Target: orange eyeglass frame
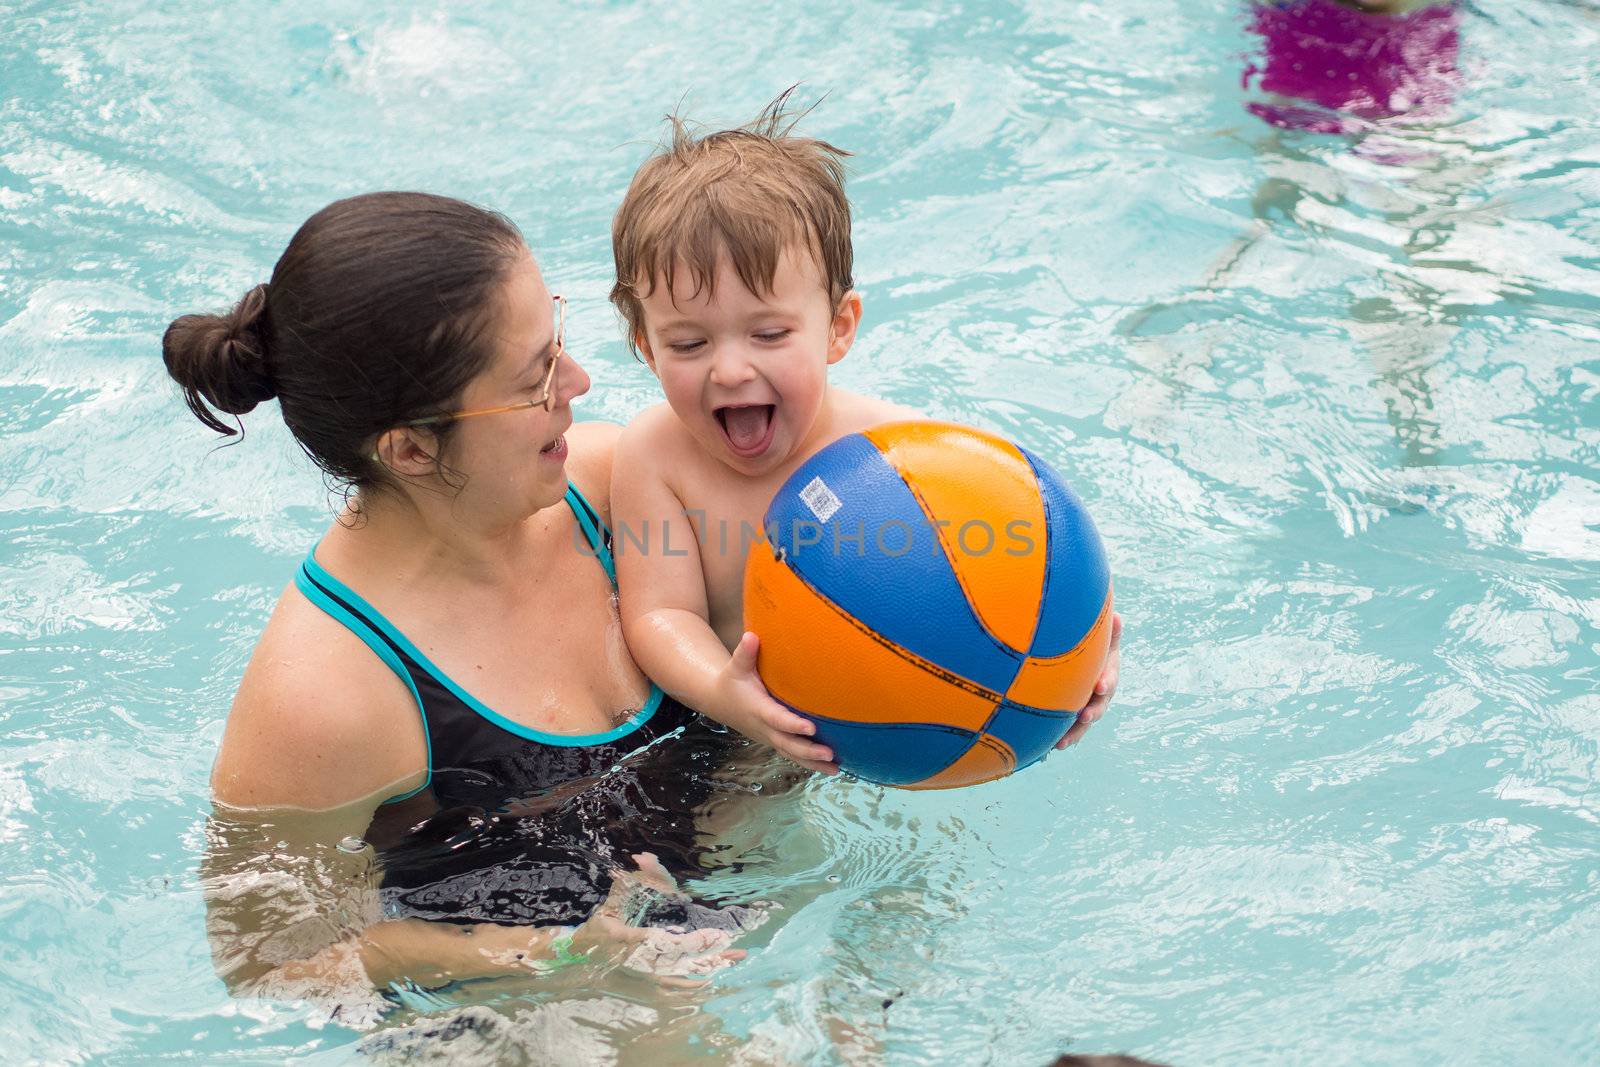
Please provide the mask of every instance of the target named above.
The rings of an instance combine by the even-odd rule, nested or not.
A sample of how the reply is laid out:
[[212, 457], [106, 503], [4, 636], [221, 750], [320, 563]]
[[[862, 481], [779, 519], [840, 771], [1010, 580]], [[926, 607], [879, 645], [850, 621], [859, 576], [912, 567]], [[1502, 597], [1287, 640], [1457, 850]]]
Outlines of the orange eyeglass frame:
[[566, 303], [564, 296], [556, 294], [552, 296], [556, 311], [556, 325], [551, 362], [542, 381], [539, 398], [507, 405], [435, 415], [407, 421], [400, 425], [411, 427], [432, 425], [464, 418], [542, 407], [548, 412], [552, 409], [554, 379], [558, 365], [566, 353], [564, 342]]

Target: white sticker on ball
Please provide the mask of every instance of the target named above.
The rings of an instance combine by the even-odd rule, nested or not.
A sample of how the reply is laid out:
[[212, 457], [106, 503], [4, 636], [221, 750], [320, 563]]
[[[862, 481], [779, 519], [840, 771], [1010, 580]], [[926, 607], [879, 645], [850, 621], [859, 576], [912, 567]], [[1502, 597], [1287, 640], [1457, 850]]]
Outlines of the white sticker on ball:
[[842, 506], [842, 502], [819, 475], [813, 478], [800, 492], [800, 496], [819, 522], [827, 522]]

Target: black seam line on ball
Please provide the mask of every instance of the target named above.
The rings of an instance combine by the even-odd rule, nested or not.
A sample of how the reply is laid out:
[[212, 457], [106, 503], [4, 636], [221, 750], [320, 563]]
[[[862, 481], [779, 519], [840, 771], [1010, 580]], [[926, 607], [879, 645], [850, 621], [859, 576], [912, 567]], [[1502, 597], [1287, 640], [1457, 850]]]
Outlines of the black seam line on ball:
[[913, 666], [962, 690], [984, 699], [998, 703], [1004, 699], [1003, 694], [941, 667], [908, 650], [867, 626], [844, 610], [823, 593], [791, 564], [786, 562], [782, 565], [798, 580], [816, 595], [819, 600], [850, 625]]

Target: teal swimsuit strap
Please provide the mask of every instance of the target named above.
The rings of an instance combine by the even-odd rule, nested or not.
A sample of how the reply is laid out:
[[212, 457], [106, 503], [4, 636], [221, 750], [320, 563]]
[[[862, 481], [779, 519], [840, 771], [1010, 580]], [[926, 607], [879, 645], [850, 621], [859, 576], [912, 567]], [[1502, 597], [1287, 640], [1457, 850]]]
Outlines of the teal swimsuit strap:
[[586, 538], [591, 549], [604, 568], [615, 590], [616, 584], [616, 575], [614, 559], [609, 545], [610, 533], [598, 513], [589, 503], [573, 483], [569, 482], [565, 498]]
[[[613, 730], [587, 735], [561, 735], [535, 730], [506, 719], [479, 701], [436, 666], [374, 607], [324, 569], [316, 560], [314, 547], [295, 574], [295, 585], [306, 598], [359, 637], [408, 687], [421, 715], [428, 748], [427, 775], [420, 787], [384, 802], [391, 803], [412, 797], [430, 785], [433, 773], [432, 745], [425, 704], [406, 659], [428, 675], [464, 706], [504, 730], [528, 740], [558, 747], [586, 747], [621, 739], [653, 718], [666, 694], [652, 682], [648, 698], [637, 714]], [[616, 584], [614, 559], [607, 543], [609, 532], [600, 516], [570, 481], [565, 498], [592, 550], [606, 572], [614, 591]]]
[[413, 790], [387, 799], [384, 804], [396, 803], [416, 795], [431, 785], [433, 770], [432, 742], [425, 704], [410, 671], [401, 658], [393, 637], [398, 636], [373, 609], [324, 570], [315, 560], [313, 548], [295, 574], [294, 581], [297, 588], [308, 600], [357, 636], [397, 675], [410, 691], [422, 721], [425, 745], [427, 749], [426, 772], [423, 782]]
[[[611, 582], [614, 591], [617, 587], [617, 582], [614, 558], [610, 546], [611, 532], [599, 515], [573, 483], [569, 482], [565, 499], [584, 533], [592, 550], [601, 563]], [[646, 709], [653, 713], [666, 694], [652, 681]]]

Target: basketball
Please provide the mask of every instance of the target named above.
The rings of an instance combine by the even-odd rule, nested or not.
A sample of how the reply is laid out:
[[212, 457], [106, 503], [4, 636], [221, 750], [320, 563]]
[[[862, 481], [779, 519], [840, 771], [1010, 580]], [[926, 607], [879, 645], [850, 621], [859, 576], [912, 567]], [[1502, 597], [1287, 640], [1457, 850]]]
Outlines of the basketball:
[[1112, 614], [1111, 579], [1103, 545], [1086, 508], [1055, 472], [1034, 454], [990, 433], [953, 424], [917, 421], [886, 424], [836, 441], [814, 455], [781, 486], [764, 516], [763, 541], [750, 547], [744, 582], [745, 627], [759, 635], [758, 670], [771, 696], [817, 724], [815, 740], [832, 748], [842, 770], [876, 783], [912, 789], [954, 788], [994, 780], [1044, 758], [1088, 702], [1109, 650]]

